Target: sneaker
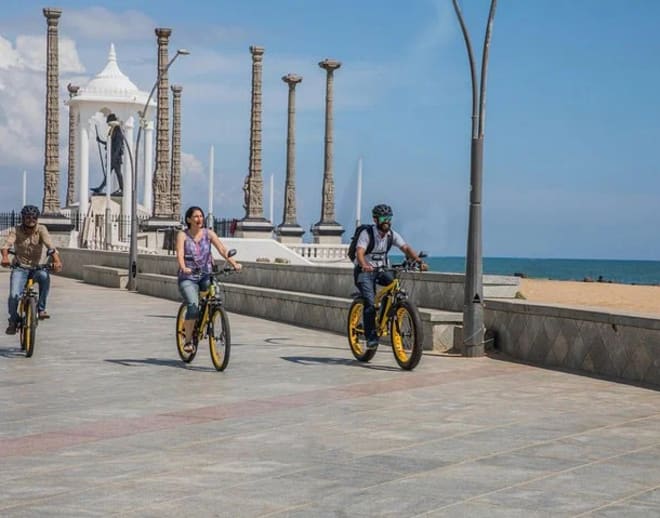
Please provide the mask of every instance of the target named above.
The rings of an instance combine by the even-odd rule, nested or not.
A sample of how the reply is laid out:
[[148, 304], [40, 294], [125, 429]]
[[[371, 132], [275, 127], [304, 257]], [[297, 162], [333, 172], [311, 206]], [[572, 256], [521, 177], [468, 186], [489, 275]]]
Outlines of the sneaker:
[[8, 323], [8, 327], [6, 329], [5, 333], [8, 335], [15, 335], [17, 331], [17, 325], [15, 322], [11, 321]]
[[366, 347], [368, 349], [374, 349], [378, 347], [379, 343], [378, 339], [369, 339], [371, 340], [367, 340]]
[[44, 310], [38, 312], [38, 316], [39, 320], [43, 320], [51, 318], [50, 317], [50, 315]]

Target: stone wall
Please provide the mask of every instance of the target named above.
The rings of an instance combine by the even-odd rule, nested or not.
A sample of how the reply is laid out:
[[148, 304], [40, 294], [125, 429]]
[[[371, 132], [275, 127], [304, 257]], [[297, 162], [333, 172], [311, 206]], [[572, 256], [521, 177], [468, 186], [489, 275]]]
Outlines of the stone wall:
[[[231, 284], [250, 286], [269, 289], [308, 293], [332, 297], [348, 298], [355, 290], [352, 269], [343, 267], [243, 262], [244, 268], [240, 274], [231, 277]], [[431, 272], [417, 273], [402, 273], [402, 278], [408, 292], [420, 307], [449, 311], [463, 311], [463, 275]], [[65, 266], [64, 275], [82, 279], [82, 265], [92, 264], [117, 268], [128, 268], [128, 255], [120, 252], [94, 251], [79, 249], [59, 249]], [[519, 279], [515, 277], [485, 275], [484, 280], [484, 297], [489, 298], [513, 298], [518, 290]], [[174, 256], [150, 255], [139, 255], [138, 272], [175, 276], [177, 271], [177, 264]]]
[[485, 315], [486, 327], [495, 332], [495, 346], [511, 357], [542, 366], [574, 370], [628, 381], [660, 385], [660, 320], [610, 312], [567, 307], [536, 304], [520, 301], [502, 301], [488, 300]]

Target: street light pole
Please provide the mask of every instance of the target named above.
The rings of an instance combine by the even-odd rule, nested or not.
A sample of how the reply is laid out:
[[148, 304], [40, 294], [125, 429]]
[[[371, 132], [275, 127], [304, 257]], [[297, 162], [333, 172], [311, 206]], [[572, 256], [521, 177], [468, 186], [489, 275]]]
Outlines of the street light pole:
[[127, 290], [136, 291], [137, 261], [137, 235], [138, 231], [137, 218], [137, 183], [139, 146], [141, 134], [146, 121], [146, 116], [150, 101], [162, 77], [167, 71], [179, 55], [187, 55], [191, 53], [185, 49], [178, 49], [176, 53], [159, 73], [145, 104], [142, 111], [138, 112], [140, 119], [135, 148], [133, 174], [131, 186], [132, 197], [131, 204], [131, 230], [129, 250], [129, 276], [127, 284]]
[[457, 15], [465, 41], [470, 67], [472, 87], [472, 128], [470, 180], [471, 184], [464, 299], [463, 324], [463, 354], [468, 357], [475, 357], [484, 355], [484, 336], [485, 330], [483, 314], [482, 219], [482, 206], [483, 147], [486, 81], [488, 56], [492, 27], [497, 0], [491, 0], [490, 8], [483, 49], [480, 88], [477, 94], [476, 66], [469, 35], [457, 0], [453, 0], [453, 5]]

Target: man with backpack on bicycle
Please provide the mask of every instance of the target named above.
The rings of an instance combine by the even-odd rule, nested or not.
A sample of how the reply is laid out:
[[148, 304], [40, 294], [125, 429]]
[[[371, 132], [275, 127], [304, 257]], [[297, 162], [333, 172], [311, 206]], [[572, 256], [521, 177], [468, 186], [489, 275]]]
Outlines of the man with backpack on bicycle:
[[392, 208], [386, 204], [379, 204], [372, 209], [373, 225], [362, 225], [357, 228], [349, 246], [348, 256], [355, 264], [354, 274], [355, 284], [365, 301], [363, 317], [367, 348], [374, 348], [378, 346], [378, 339], [375, 322], [376, 314], [374, 303], [376, 291], [376, 285], [386, 285], [392, 282], [393, 278], [391, 273], [379, 269], [389, 264], [388, 255], [389, 251], [393, 245], [397, 246], [408, 258], [420, 264], [420, 270], [426, 270], [427, 266], [398, 233], [391, 228], [391, 222], [393, 215]]
[[[10, 279], [10, 292], [8, 301], [9, 321], [6, 334], [11, 335], [16, 334], [19, 319], [17, 311], [20, 297], [28, 278], [29, 270], [37, 267], [41, 264], [44, 247], [48, 250], [52, 250], [53, 269], [58, 272], [62, 270], [62, 264], [58, 253], [54, 248], [51, 238], [46, 227], [38, 223], [40, 212], [37, 206], [27, 205], [21, 209], [21, 224], [11, 229], [5, 241], [0, 250], [1, 256], [0, 264], [4, 267], [10, 267], [9, 250], [13, 246], [15, 255], [14, 264]], [[34, 274], [34, 279], [39, 285], [38, 315], [39, 319], [47, 319], [46, 304], [50, 286], [50, 277], [48, 271], [41, 269]]]

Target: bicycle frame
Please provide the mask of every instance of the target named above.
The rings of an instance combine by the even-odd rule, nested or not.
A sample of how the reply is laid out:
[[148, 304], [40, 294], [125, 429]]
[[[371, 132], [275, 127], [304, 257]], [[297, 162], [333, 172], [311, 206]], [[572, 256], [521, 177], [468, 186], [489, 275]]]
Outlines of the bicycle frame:
[[216, 276], [222, 273], [212, 273], [211, 276], [211, 283], [208, 290], [205, 292], [200, 292], [199, 300], [200, 308], [200, 312], [196, 321], [194, 329], [198, 340], [203, 338], [205, 330], [209, 322], [209, 317], [211, 310], [217, 306], [222, 305], [222, 302], [219, 296], [220, 288], [219, 282]]
[[400, 291], [400, 282], [397, 276], [391, 283], [383, 287], [376, 295], [374, 301], [374, 305], [377, 309], [378, 313], [377, 320], [377, 332], [379, 336], [386, 336], [388, 333], [388, 318], [394, 303], [394, 294]]
[[20, 324], [22, 325], [22, 319], [24, 312], [24, 301], [32, 297], [37, 298], [38, 294], [34, 286], [35, 282], [32, 274], [29, 276], [22, 293], [19, 299], [18, 307], [17, 309], [18, 313], [21, 318]]

